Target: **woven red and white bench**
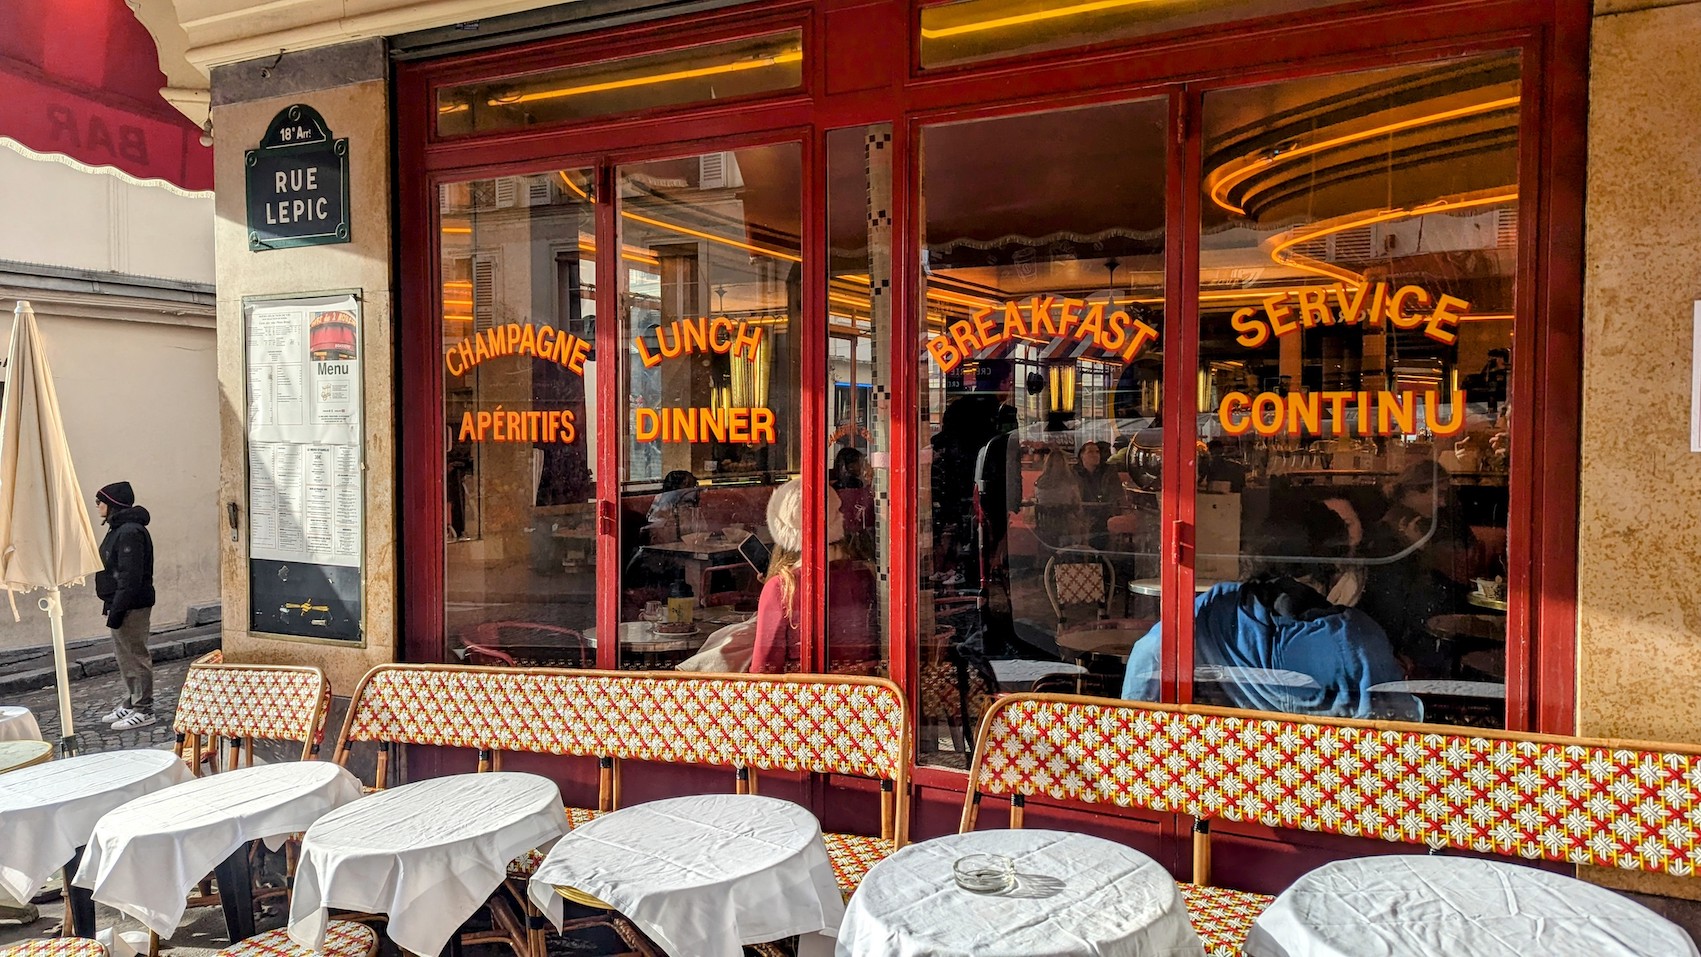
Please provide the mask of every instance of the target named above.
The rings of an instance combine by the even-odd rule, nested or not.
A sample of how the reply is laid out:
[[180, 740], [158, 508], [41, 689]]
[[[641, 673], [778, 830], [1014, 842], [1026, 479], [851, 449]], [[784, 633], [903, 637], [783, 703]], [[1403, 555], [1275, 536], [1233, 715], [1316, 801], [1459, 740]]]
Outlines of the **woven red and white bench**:
[[[505, 752], [597, 758], [599, 769], [598, 807], [566, 809], [574, 826], [619, 806], [622, 761], [733, 768], [738, 793], [755, 793], [760, 771], [789, 771], [864, 778], [879, 782], [881, 835], [827, 833], [827, 846], [843, 893], [849, 895], [869, 868], [904, 842], [907, 826], [907, 789], [913, 731], [905, 698], [895, 684], [882, 678], [832, 675], [719, 675], [396, 664], [373, 668], [358, 685], [335, 754], [345, 766], [357, 744], [377, 747], [375, 788], [389, 783], [393, 747], [408, 744], [475, 750], [480, 771], [500, 768]], [[533, 856], [522, 856], [509, 867], [514, 900], [528, 914], [528, 942], [505, 940], [519, 951], [542, 955], [542, 926], [527, 901], [523, 881], [538, 865]]]
[[970, 772], [961, 829], [973, 830], [983, 797], [1009, 798], [1011, 827], [1020, 827], [1027, 797], [1131, 807], [1194, 818], [1193, 884], [1183, 887], [1193, 922], [1213, 957], [1237, 955], [1249, 927], [1272, 898], [1210, 885], [1210, 822], [1222, 820], [1491, 854], [1693, 876], [1701, 851], [1701, 749], [1678, 745], [1594, 740], [1470, 729], [1469, 733], [1424, 725], [1318, 718], [1061, 695], [1022, 694], [1001, 698], [984, 718]]

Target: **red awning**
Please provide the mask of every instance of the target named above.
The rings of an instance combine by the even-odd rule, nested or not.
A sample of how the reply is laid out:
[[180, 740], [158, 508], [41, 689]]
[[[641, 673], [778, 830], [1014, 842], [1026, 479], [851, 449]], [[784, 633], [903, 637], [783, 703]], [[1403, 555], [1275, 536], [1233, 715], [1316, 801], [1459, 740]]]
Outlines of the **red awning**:
[[90, 167], [112, 167], [141, 180], [159, 179], [191, 191], [212, 189], [212, 149], [200, 145], [201, 130], [163, 100], [158, 91], [165, 85], [153, 39], [122, 0], [5, 0], [0, 5], [0, 105], [0, 135], [38, 153], [57, 153]]

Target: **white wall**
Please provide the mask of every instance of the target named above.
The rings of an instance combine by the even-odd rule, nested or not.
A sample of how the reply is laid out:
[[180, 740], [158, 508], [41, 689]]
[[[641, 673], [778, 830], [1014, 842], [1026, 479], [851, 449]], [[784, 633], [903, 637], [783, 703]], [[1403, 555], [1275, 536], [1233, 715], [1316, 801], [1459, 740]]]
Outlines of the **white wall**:
[[[105, 483], [124, 479], [134, 485], [139, 503], [150, 509], [156, 556], [155, 627], [182, 622], [187, 605], [218, 600], [218, 434], [216, 329], [211, 301], [184, 301], [182, 289], [166, 290], [164, 302], [142, 285], [98, 287], [72, 279], [32, 280], [30, 267], [3, 267], [11, 282], [0, 279], [0, 350], [9, 339], [15, 300], [30, 299], [37, 315], [85, 501]], [[103, 274], [114, 273], [204, 284], [212, 282], [212, 197], [182, 194], [23, 156], [0, 147], [0, 259]], [[0, 601], [0, 650], [48, 643], [47, 623], [31, 597], [19, 596], [20, 623], [15, 623]], [[91, 581], [64, 593], [68, 639], [107, 634]], [[105, 532], [91, 506], [97, 535]]]

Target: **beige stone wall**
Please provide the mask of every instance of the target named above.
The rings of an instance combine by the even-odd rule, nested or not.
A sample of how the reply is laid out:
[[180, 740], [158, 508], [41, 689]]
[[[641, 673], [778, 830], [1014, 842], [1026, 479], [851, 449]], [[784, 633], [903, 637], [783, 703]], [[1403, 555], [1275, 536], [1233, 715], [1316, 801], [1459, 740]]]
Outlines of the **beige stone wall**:
[[[221, 453], [221, 502], [237, 501], [247, 515], [245, 391], [243, 298], [359, 289], [362, 300], [362, 356], [366, 439], [365, 590], [366, 643], [363, 648], [261, 637], [245, 631], [249, 617], [246, 542], [220, 536], [226, 660], [318, 665], [326, 669], [337, 695], [348, 695], [368, 667], [397, 658], [395, 534], [395, 441], [391, 267], [389, 101], [384, 81], [369, 81], [327, 89], [214, 107], [216, 200], [215, 248], [217, 260]], [[258, 144], [271, 117], [293, 102], [309, 104], [321, 114], [334, 135], [350, 139], [351, 243], [253, 253], [247, 246], [243, 149]]]
[[[1586, 734], [1701, 743], [1701, 498], [1701, 455], [1688, 451], [1693, 302], [1701, 297], [1701, 72], [1695, 69], [1695, 51], [1701, 48], [1701, 2], [1673, 4], [1599, 0], [1593, 25], [1587, 185], [1577, 731]], [[1696, 880], [1659, 880], [1596, 873], [1604, 882], [1701, 899]]]

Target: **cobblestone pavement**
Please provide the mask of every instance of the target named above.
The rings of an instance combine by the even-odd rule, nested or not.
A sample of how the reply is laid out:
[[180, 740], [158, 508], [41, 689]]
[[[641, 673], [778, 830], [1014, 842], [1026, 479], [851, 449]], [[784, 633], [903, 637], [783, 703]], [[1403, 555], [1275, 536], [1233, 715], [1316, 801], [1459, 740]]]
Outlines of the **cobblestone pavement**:
[[[112, 730], [99, 719], [125, 700], [125, 688], [121, 677], [115, 672], [75, 681], [70, 685], [73, 725], [81, 752], [143, 748], [170, 747], [174, 739], [171, 724], [179, 692], [191, 660], [185, 658], [172, 661], [156, 662], [154, 666], [156, 725], [122, 732]], [[3, 703], [21, 705], [32, 709], [45, 740], [58, 741], [61, 731], [56, 688], [48, 687], [8, 697]]]

